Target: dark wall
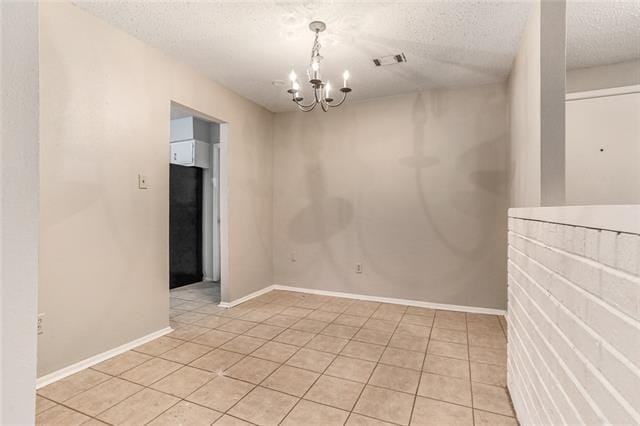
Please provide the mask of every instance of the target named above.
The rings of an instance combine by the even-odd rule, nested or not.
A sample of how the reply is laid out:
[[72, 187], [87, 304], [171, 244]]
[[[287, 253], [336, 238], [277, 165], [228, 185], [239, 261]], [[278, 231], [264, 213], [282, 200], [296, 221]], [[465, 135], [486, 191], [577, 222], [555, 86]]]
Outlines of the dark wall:
[[203, 274], [202, 253], [202, 169], [171, 164], [170, 169], [170, 289], [192, 283], [202, 281]]

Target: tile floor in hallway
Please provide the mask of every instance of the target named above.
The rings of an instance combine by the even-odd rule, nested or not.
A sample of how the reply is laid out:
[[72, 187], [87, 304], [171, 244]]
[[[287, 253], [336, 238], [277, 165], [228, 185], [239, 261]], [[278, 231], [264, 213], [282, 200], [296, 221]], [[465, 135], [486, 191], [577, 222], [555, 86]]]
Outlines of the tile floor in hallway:
[[[196, 301], [202, 303], [214, 303], [216, 304], [220, 302], [220, 289], [221, 285], [220, 282], [206, 281], [195, 283], [175, 288], [169, 291], [172, 298], [189, 301]], [[189, 309], [180, 309], [175, 311], [178, 313]], [[190, 306], [184, 305], [188, 308]]]
[[226, 425], [388, 425], [517, 425], [506, 386], [506, 324], [503, 317], [436, 310], [275, 290], [231, 309], [223, 309], [212, 303], [210, 295], [188, 289], [171, 294], [171, 323], [175, 330], [169, 334], [40, 389], [37, 398], [37, 424], [75, 424]]

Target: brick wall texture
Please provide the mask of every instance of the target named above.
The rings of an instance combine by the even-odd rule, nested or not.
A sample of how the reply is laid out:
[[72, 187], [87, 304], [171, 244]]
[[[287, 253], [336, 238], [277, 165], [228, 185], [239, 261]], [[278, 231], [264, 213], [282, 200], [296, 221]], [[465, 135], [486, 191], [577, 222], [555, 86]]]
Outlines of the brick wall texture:
[[593, 424], [640, 425], [640, 235], [514, 218], [510, 218], [508, 245], [508, 384], [519, 421], [524, 425]]

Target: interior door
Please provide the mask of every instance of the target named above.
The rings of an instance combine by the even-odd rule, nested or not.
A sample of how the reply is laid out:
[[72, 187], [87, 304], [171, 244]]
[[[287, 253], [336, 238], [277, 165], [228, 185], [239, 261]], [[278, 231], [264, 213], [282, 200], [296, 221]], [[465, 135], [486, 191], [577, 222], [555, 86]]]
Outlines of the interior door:
[[171, 164], [170, 169], [170, 289], [193, 283], [202, 281], [203, 276], [202, 251], [202, 205], [203, 183], [202, 168], [188, 167]]

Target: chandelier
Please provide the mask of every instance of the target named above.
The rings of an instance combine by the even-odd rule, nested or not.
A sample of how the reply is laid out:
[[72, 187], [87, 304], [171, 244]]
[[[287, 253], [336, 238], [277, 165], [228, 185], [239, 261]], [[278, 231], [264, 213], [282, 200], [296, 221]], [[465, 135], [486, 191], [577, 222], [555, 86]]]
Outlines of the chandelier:
[[346, 99], [347, 95], [352, 89], [347, 86], [349, 75], [348, 70], [343, 73], [343, 86], [339, 90], [342, 94], [342, 98], [337, 104], [331, 96], [332, 85], [329, 81], [323, 81], [320, 72], [320, 63], [323, 58], [320, 53], [319, 33], [326, 29], [326, 23], [319, 21], [314, 21], [309, 24], [309, 29], [316, 34], [311, 52], [311, 58], [309, 67], [307, 70], [307, 77], [313, 91], [313, 97], [309, 103], [305, 105], [300, 85], [297, 80], [297, 75], [293, 69], [289, 75], [291, 86], [287, 92], [292, 95], [292, 101], [296, 103], [300, 110], [307, 112], [312, 111], [318, 104], [325, 113], [331, 108], [340, 106]]

